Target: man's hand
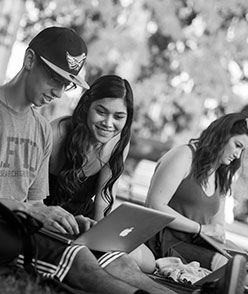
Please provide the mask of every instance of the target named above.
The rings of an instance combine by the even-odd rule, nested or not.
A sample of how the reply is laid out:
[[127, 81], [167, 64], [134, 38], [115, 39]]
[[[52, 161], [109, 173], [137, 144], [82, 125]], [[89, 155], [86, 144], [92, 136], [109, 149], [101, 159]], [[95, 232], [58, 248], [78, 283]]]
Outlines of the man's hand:
[[80, 233], [86, 232], [88, 230], [94, 225], [97, 223], [96, 221], [87, 217], [85, 217], [82, 215], [78, 215], [75, 217], [79, 227]]
[[30, 203], [27, 207], [27, 213], [41, 221], [43, 223], [44, 227], [52, 231], [59, 232], [63, 234], [69, 234], [73, 235], [75, 234], [79, 234], [79, 227], [76, 220], [73, 215], [68, 212], [61, 207], [59, 206], [47, 206], [42, 203]]

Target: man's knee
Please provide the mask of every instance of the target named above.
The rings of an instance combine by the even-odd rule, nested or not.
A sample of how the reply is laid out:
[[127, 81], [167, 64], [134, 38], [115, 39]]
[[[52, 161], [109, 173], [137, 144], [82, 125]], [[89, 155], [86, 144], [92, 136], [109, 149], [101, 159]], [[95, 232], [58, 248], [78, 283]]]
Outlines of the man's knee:
[[155, 269], [156, 265], [155, 258], [152, 252], [148, 247], [143, 244], [137, 248], [130, 253], [129, 252], [129, 256], [135, 260], [139, 266], [140, 270], [146, 273], [153, 273]]
[[123, 254], [118, 258], [113, 261], [104, 268], [107, 271], [111, 273], [125, 272], [128, 271], [135, 271], [139, 270], [139, 266], [138, 265], [133, 258], [132, 258], [127, 254]]
[[87, 247], [84, 247], [78, 252], [73, 261], [69, 271], [66, 276], [64, 280], [64, 282], [71, 286], [72, 287], [79, 289], [88, 289], [92, 287], [92, 283], [98, 279], [98, 276], [100, 279], [104, 271], [103, 270], [99, 265], [97, 260], [95, 257]]

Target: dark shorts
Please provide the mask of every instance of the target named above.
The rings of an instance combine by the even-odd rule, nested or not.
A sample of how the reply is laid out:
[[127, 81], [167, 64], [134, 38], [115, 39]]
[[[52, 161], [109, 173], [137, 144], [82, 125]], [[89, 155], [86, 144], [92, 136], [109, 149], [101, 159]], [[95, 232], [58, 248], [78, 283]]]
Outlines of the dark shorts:
[[199, 237], [195, 238], [193, 234], [183, 232], [175, 230], [169, 228], [165, 228], [150, 239], [146, 244], [151, 250], [155, 256], [156, 259], [170, 256], [177, 257], [181, 258], [182, 262], [187, 263], [194, 261], [198, 261], [202, 267], [206, 268], [211, 270], [211, 264], [213, 257], [217, 252], [205, 241]]
[[20, 241], [20, 236], [16, 233], [18, 232], [7, 225], [2, 223], [0, 218], [0, 239], [1, 237], [0, 246], [0, 266], [4, 266], [10, 264], [18, 255], [21, 252], [22, 248], [22, 244]]
[[[37, 260], [33, 259], [33, 264], [35, 264], [38, 272], [45, 277], [54, 278], [63, 281], [63, 280], [71, 268], [73, 262], [76, 256], [80, 250], [84, 250], [85, 246], [81, 245], [68, 245], [57, 240], [52, 239], [46, 236], [40, 234], [36, 234], [35, 236], [37, 248]], [[103, 268], [124, 254], [123, 252], [113, 252], [103, 253], [105, 252], [92, 251], [98, 261], [99, 265]], [[17, 260], [17, 266], [23, 267], [24, 261], [24, 257], [20, 254]]]

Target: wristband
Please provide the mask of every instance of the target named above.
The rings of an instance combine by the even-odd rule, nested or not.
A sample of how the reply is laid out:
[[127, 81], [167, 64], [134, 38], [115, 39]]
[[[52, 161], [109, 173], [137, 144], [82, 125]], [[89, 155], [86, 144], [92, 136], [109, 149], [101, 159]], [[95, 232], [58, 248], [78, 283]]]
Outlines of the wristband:
[[202, 224], [200, 223], [199, 222], [200, 227], [199, 228], [199, 232], [198, 230], [197, 236], [199, 236], [201, 232], [202, 228]]
[[199, 223], [199, 228], [198, 232], [193, 235], [193, 238], [197, 238], [200, 234], [202, 229], [202, 225], [203, 224]]

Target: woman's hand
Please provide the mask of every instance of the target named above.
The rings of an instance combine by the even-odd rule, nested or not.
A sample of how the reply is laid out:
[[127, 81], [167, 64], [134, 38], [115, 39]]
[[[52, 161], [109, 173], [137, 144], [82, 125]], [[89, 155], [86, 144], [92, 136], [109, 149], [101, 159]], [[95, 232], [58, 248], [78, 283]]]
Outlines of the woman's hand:
[[206, 235], [210, 236], [223, 243], [225, 243], [226, 239], [225, 233], [224, 226], [219, 224], [210, 224], [208, 225], [202, 225], [202, 227], [201, 232], [205, 234]]

